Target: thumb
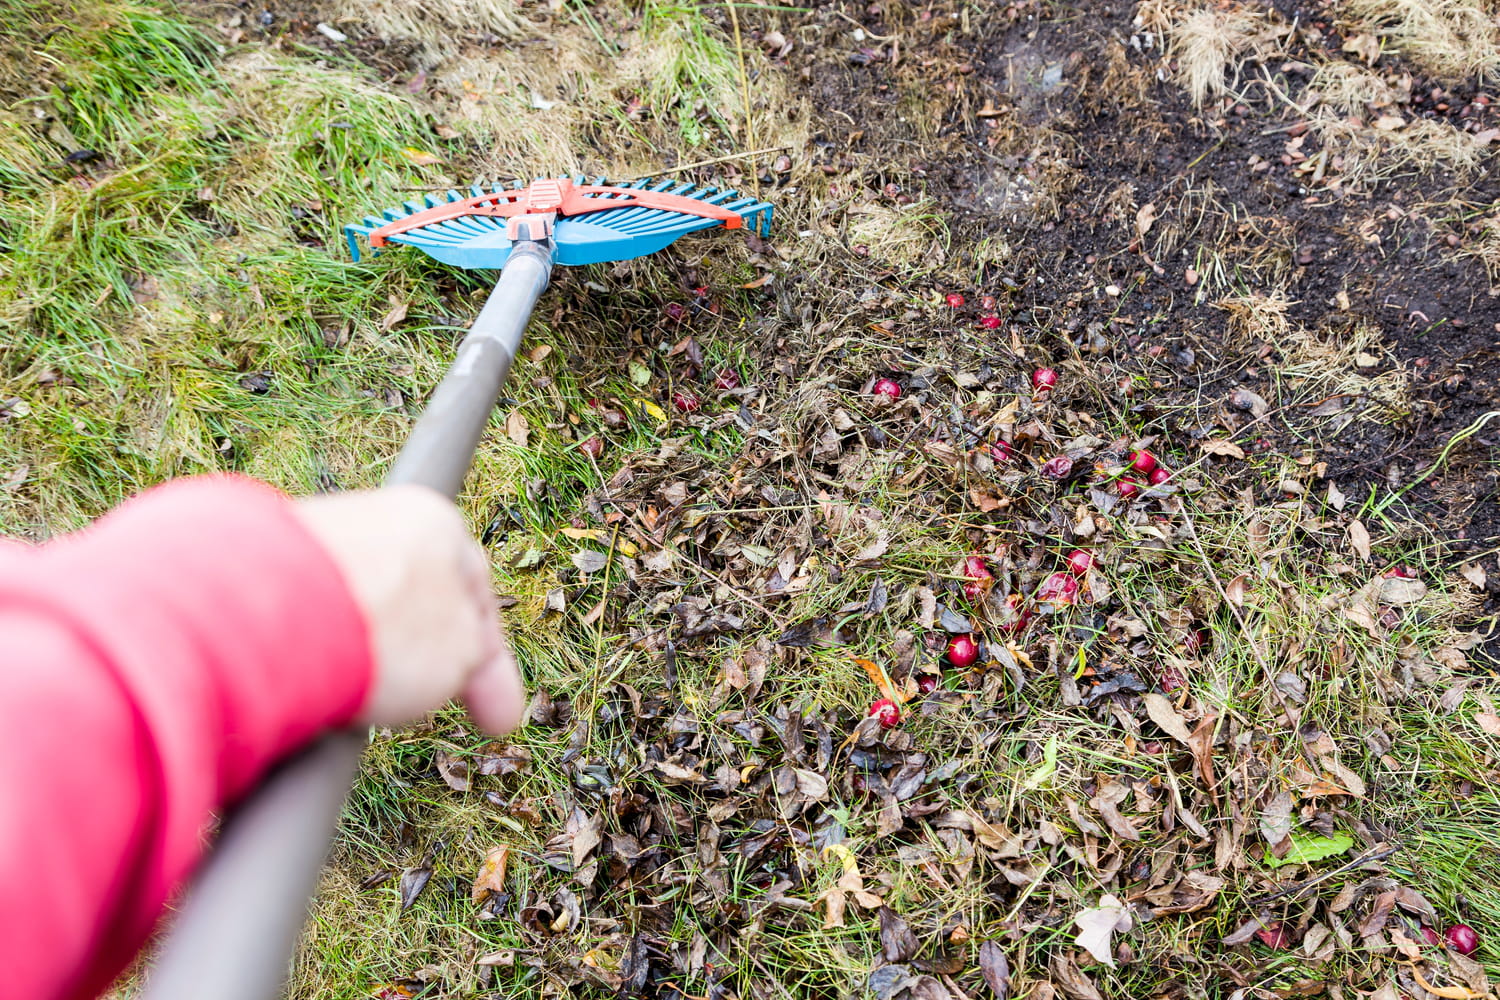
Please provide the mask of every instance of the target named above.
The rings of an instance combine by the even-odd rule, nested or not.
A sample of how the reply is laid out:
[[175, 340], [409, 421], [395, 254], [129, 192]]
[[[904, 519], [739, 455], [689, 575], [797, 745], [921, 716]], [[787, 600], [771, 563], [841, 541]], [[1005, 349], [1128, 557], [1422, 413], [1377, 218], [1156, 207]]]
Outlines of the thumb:
[[515, 656], [502, 634], [496, 629], [496, 646], [482, 664], [470, 677], [463, 693], [463, 699], [473, 720], [482, 728], [495, 735], [507, 733], [519, 724], [525, 700], [525, 693]]

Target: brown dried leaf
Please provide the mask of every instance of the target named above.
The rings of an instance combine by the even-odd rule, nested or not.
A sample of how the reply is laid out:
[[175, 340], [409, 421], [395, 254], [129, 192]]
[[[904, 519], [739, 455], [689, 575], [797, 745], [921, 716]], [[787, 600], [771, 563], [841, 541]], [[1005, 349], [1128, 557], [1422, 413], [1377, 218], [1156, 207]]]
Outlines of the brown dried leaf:
[[1245, 459], [1245, 452], [1240, 446], [1226, 439], [1218, 439], [1205, 442], [1200, 446], [1201, 450], [1210, 455], [1217, 455], [1239, 459]]
[[1426, 596], [1428, 588], [1422, 581], [1403, 577], [1389, 577], [1381, 580], [1379, 594], [1382, 603], [1398, 606], [1414, 603]]
[[1355, 519], [1350, 522], [1348, 529], [1348, 536], [1351, 545], [1360, 558], [1367, 562], [1371, 560], [1371, 541], [1368, 531], [1359, 519]]
[[433, 870], [430, 864], [425, 863], [420, 866], [407, 869], [401, 874], [400, 887], [401, 911], [405, 911], [411, 907], [419, 897], [432, 877]]
[[1065, 950], [1058, 949], [1053, 952], [1052, 961], [1052, 971], [1055, 984], [1075, 1000], [1105, 1000], [1090, 978], [1081, 971]]
[[978, 961], [981, 973], [992, 992], [996, 1000], [1008, 1000], [1011, 981], [1009, 965], [1004, 952], [994, 940], [986, 940], [979, 946]]
[[1109, 781], [1103, 785], [1089, 803], [1101, 816], [1111, 831], [1123, 839], [1137, 843], [1142, 837], [1132, 823], [1118, 811], [1118, 805], [1130, 795], [1129, 787], [1119, 782]]
[[381, 320], [379, 327], [381, 332], [388, 332], [407, 317], [408, 309], [408, 303], [404, 301], [399, 301], [394, 303], [392, 307]]
[[900, 963], [909, 961], [918, 951], [919, 943], [905, 921], [887, 906], [882, 906], [878, 912], [880, 928], [879, 934], [883, 956], [888, 963]]
[[1190, 745], [1191, 734], [1184, 720], [1169, 700], [1162, 695], [1154, 692], [1149, 692], [1141, 696], [1148, 715], [1158, 727], [1185, 745]]
[[512, 410], [507, 416], [505, 425], [507, 437], [519, 447], [526, 448], [529, 438], [529, 425], [524, 416], [517, 410]]
[[1394, 890], [1388, 890], [1381, 893], [1375, 898], [1370, 911], [1358, 927], [1359, 934], [1363, 937], [1369, 937], [1378, 933], [1383, 930], [1390, 917], [1395, 904], [1396, 894]]
[[603, 814], [598, 812], [591, 817], [586, 816], [576, 808], [568, 824], [572, 838], [571, 853], [574, 869], [581, 868], [589, 856], [602, 840]]
[[1193, 755], [1205, 787], [1212, 790], [1216, 784], [1212, 760], [1215, 725], [1215, 717], [1211, 715], [1201, 720], [1190, 736], [1188, 746]]
[[829, 787], [827, 780], [824, 776], [813, 771], [804, 769], [795, 769], [797, 791], [812, 801], [821, 801], [827, 798]]
[[434, 762], [436, 769], [443, 780], [449, 787], [457, 791], [466, 792], [470, 790], [471, 786], [469, 765], [467, 761], [454, 757], [441, 749], [437, 749], [434, 755]]
[[480, 903], [490, 893], [498, 894], [503, 893], [510, 848], [506, 845], [500, 845], [489, 850], [477, 873], [471, 889], [471, 898], [474, 903]]

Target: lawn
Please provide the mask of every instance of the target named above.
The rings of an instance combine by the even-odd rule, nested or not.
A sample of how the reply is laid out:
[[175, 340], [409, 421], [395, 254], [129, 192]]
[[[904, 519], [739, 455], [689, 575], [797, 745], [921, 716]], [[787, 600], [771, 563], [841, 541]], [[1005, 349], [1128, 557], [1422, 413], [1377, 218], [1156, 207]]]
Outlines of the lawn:
[[[352, 262], [341, 227], [430, 191], [573, 172], [629, 179], [656, 173], [736, 187], [777, 204], [771, 240], [721, 233], [685, 239], [655, 258], [557, 273], [459, 502], [485, 546], [533, 698], [524, 728], [497, 742], [454, 711], [372, 739], [292, 977], [292, 997], [634, 996], [700, 998], [1482, 997], [1500, 966], [1500, 720], [1496, 704], [1500, 446], [1500, 12], [1490, 0], [1011, 2], [701, 4], [668, 0], [334, 0], [308, 6], [0, 1], [0, 532], [39, 540], [80, 526], [134, 493], [172, 476], [239, 470], [297, 494], [376, 486], [492, 282], [400, 250]], [[1457, 922], [1479, 931], [1472, 957], [1428, 940]], [[867, 715], [882, 696], [900, 704], [894, 727]]]

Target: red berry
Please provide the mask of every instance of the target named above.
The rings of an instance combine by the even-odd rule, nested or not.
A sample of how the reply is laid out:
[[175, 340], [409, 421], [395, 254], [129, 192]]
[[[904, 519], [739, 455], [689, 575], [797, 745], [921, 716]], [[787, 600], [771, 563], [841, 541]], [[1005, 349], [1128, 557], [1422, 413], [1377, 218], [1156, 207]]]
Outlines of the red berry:
[[950, 308], [956, 309], [960, 308], [965, 304], [965, 300], [964, 296], [955, 292], [945, 295], [945, 301]]
[[602, 411], [600, 417], [605, 426], [610, 429], [617, 430], [625, 427], [628, 422], [628, 418], [624, 411], [617, 408], [609, 408]]
[[697, 286], [692, 289], [694, 296], [700, 298], [706, 298], [709, 293], [709, 288], [706, 286]]
[[871, 391], [873, 395], [884, 397], [894, 400], [899, 399], [902, 394], [901, 385], [889, 378], [880, 378], [873, 385]]
[[1077, 602], [1079, 587], [1077, 579], [1067, 572], [1055, 572], [1043, 580], [1035, 595], [1038, 602], [1062, 605], [1069, 605]]
[[1389, 568], [1383, 575], [1384, 578], [1416, 579], [1418, 575], [1417, 571], [1412, 567], [1407, 565], [1402, 565]]
[[1094, 555], [1091, 551], [1079, 549], [1073, 551], [1067, 555], [1066, 560], [1069, 569], [1075, 576], [1083, 576], [1091, 569], [1094, 563]]
[[1292, 936], [1290, 932], [1282, 921], [1273, 921], [1266, 926], [1258, 930], [1255, 935], [1266, 946], [1275, 949], [1283, 949], [1289, 947], [1292, 942]]
[[929, 694], [936, 690], [938, 686], [938, 676], [931, 674], [920, 674], [917, 679], [917, 687], [919, 692], [923, 694]]
[[1001, 318], [997, 315], [986, 315], [979, 318], [978, 325], [983, 329], [992, 331], [1000, 328], [1002, 324]]
[[595, 435], [588, 438], [579, 444], [579, 450], [589, 457], [596, 460], [601, 457], [605, 449], [605, 442], [599, 436]]
[[891, 729], [898, 725], [901, 719], [901, 713], [899, 707], [892, 701], [888, 699], [878, 699], [870, 707], [867, 715], [878, 718], [881, 729]]
[[1121, 478], [1116, 483], [1116, 489], [1119, 496], [1125, 499], [1129, 499], [1134, 497], [1140, 492], [1141, 484], [1136, 480], [1129, 478]]
[[1148, 477], [1149, 481], [1152, 486], [1159, 486], [1169, 481], [1172, 477], [1171, 471], [1162, 466], [1158, 466], [1150, 472]]
[[681, 303], [673, 303], [666, 304], [665, 313], [668, 319], [674, 322], [680, 322], [686, 318], [688, 313], [687, 306]]
[[997, 440], [988, 446], [989, 453], [994, 460], [998, 462], [1006, 462], [1011, 460], [1015, 455], [1015, 451], [1012, 445], [1008, 442], [1001, 440]]
[[1184, 647], [1189, 654], [1195, 654], [1208, 646], [1211, 640], [1211, 633], [1207, 628], [1191, 629], [1184, 638]]
[[1040, 473], [1045, 477], [1057, 480], [1062, 480], [1072, 473], [1073, 461], [1069, 456], [1063, 454], [1050, 459], [1041, 466]]
[[964, 595], [972, 602], [979, 602], [983, 600], [985, 595], [992, 584], [993, 576], [989, 570], [983, 558], [979, 556], [965, 557], [963, 571], [968, 580], [963, 586]]
[[1032, 375], [1032, 383], [1035, 389], [1040, 392], [1049, 391], [1058, 383], [1058, 374], [1053, 368], [1041, 368], [1034, 371]]
[[1445, 931], [1444, 937], [1449, 947], [1463, 955], [1470, 955], [1479, 947], [1479, 939], [1477, 933], [1471, 926], [1464, 924], [1454, 924]]
[[948, 643], [947, 656], [950, 662], [957, 667], [967, 667], [971, 665], [979, 658], [979, 645], [970, 634], [954, 635]]
[[1436, 947], [1442, 947], [1442, 939], [1435, 929], [1425, 924], [1420, 926], [1420, 933], [1429, 945]]
[[676, 409], [684, 413], [690, 413], [696, 411], [701, 405], [698, 397], [689, 391], [683, 390], [674, 394], [672, 402]]
[[985, 295], [981, 297], [980, 305], [983, 310], [988, 311], [995, 309], [997, 301], [994, 295]]
[[741, 383], [739, 373], [730, 367], [718, 371], [714, 381], [715, 388], [722, 391], [732, 390], [739, 387]]
[[1024, 598], [1019, 594], [1012, 594], [1007, 597], [1006, 608], [1014, 614], [1014, 618], [1009, 623], [998, 626], [1003, 632], [1016, 633], [1024, 630], [1028, 625], [1031, 619], [1031, 614], [1024, 607]]
[[1133, 451], [1130, 455], [1130, 467], [1135, 471], [1143, 475], [1150, 475], [1158, 465], [1156, 458], [1148, 451]]

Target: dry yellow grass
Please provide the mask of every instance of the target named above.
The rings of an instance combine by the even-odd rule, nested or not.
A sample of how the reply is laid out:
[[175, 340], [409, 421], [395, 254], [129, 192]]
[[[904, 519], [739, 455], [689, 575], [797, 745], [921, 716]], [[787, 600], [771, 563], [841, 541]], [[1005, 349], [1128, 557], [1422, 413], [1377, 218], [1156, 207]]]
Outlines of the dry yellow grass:
[[1396, 99], [1395, 89], [1380, 75], [1349, 61], [1328, 61], [1319, 66], [1308, 87], [1323, 106], [1346, 114], [1357, 113], [1368, 107], [1384, 107]]
[[1500, 10], [1492, 0], [1347, 0], [1344, 9], [1357, 27], [1374, 34], [1383, 44], [1395, 49], [1418, 66], [1443, 79], [1456, 80], [1472, 76], [1492, 78], [1500, 74]]
[[1373, 122], [1320, 109], [1309, 118], [1310, 130], [1329, 152], [1340, 185], [1346, 189], [1359, 189], [1376, 180], [1397, 175], [1422, 173], [1438, 168], [1449, 169], [1461, 175], [1471, 174], [1485, 161], [1486, 143], [1472, 134], [1459, 130], [1445, 121], [1418, 119], [1407, 121], [1397, 116], [1381, 116]]
[[443, 62], [457, 54], [467, 42], [485, 34], [509, 39], [520, 38], [530, 26], [520, 12], [516, 0], [427, 0], [419, 4], [406, 0], [340, 0], [335, 9], [335, 19], [341, 23], [361, 23], [380, 38], [415, 41], [419, 47], [419, 58], [429, 66]]
[[1175, 66], [1174, 75], [1196, 104], [1202, 105], [1211, 98], [1221, 96], [1229, 89], [1230, 81], [1246, 58], [1266, 46], [1273, 36], [1267, 34], [1268, 21], [1264, 9], [1248, 5], [1183, 7], [1169, 2], [1148, 2], [1141, 4], [1138, 19], [1142, 26], [1160, 34], [1165, 40], [1164, 49]]

